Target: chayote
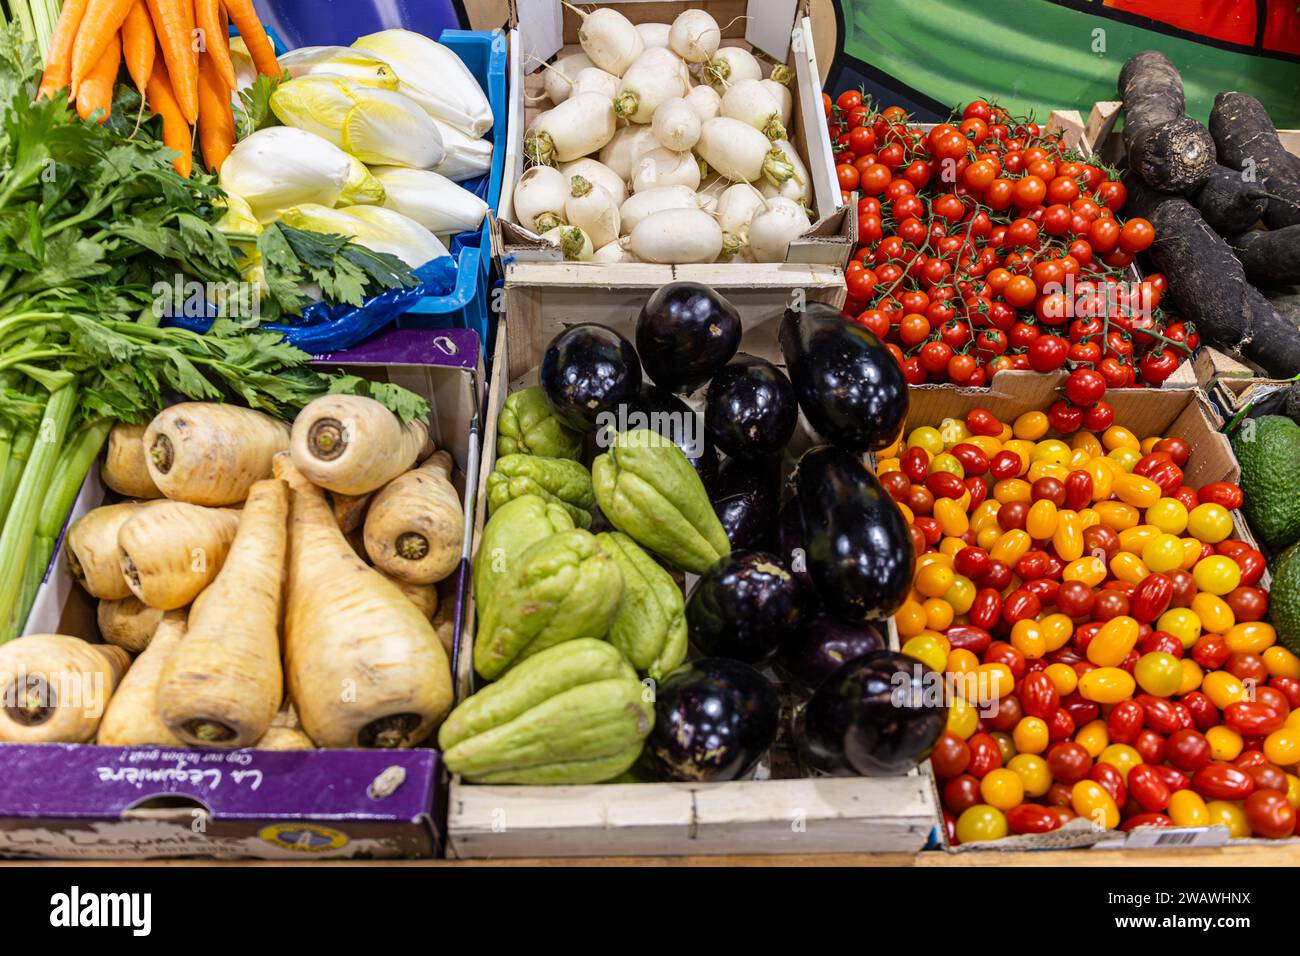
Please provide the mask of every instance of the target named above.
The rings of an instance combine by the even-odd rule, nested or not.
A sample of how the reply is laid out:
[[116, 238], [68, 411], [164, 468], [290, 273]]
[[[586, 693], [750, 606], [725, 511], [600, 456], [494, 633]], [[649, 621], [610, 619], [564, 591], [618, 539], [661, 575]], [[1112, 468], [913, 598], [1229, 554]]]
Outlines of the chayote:
[[508, 501], [526, 495], [536, 495], [547, 501], [564, 506], [578, 527], [588, 528], [592, 521], [591, 510], [595, 503], [591, 475], [581, 463], [567, 459], [542, 457], [524, 454], [511, 454], [498, 459], [494, 471], [489, 474], [487, 481], [488, 507], [490, 515]]
[[604, 638], [621, 604], [623, 584], [619, 567], [590, 532], [578, 529], [552, 535], [526, 548], [493, 588], [486, 608], [481, 608], [474, 650], [475, 669], [484, 679], [495, 679], [519, 661], [556, 644], [580, 638]]
[[619, 433], [607, 453], [596, 458], [591, 469], [596, 499], [609, 522], [640, 544], [685, 570], [700, 574], [730, 552], [730, 544], [700, 478], [678, 446], [647, 428]]
[[658, 681], [679, 666], [685, 658], [688, 640], [682, 591], [667, 571], [625, 534], [615, 532], [598, 534], [597, 539], [619, 566], [624, 584], [623, 601], [610, 629], [608, 640], [623, 653], [637, 670]]
[[583, 435], [565, 425], [554, 413], [542, 389], [535, 386], [511, 394], [505, 401], [497, 421], [497, 452], [500, 457], [518, 453], [554, 458], [577, 460], [582, 453]]
[[585, 638], [565, 642], [535, 654], [458, 706], [441, 726], [437, 740], [448, 768], [472, 782], [510, 784], [590, 784], [618, 777], [636, 761], [654, 720], [653, 701], [630, 664], [615, 647], [605, 641]]
[[481, 609], [487, 605], [494, 586], [528, 547], [556, 533], [573, 529], [575, 525], [570, 513], [561, 504], [549, 502], [537, 495], [525, 495], [509, 501], [499, 507], [485, 525], [474, 560], [474, 590], [476, 603]]

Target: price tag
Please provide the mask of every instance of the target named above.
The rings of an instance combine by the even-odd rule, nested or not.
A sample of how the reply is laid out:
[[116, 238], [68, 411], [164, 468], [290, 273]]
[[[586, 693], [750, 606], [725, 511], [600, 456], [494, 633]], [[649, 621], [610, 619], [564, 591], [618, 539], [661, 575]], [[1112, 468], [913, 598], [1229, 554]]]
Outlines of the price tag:
[[1202, 848], [1223, 846], [1228, 842], [1229, 834], [1226, 827], [1218, 825], [1204, 827], [1176, 828], [1148, 827], [1129, 832], [1124, 843], [1124, 848]]

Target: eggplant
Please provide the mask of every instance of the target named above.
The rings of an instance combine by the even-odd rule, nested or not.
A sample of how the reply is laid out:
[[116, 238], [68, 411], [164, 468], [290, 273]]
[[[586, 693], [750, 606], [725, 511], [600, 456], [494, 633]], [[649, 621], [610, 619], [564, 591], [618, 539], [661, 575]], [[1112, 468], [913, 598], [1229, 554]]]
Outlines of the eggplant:
[[634, 410], [646, 415], [644, 423], [629, 420], [628, 428], [647, 427], [667, 438], [679, 447], [701, 479], [707, 491], [712, 494], [718, 479], [719, 465], [716, 451], [706, 435], [701, 414], [695, 411], [675, 395], [653, 384], [644, 387], [633, 404]]
[[731, 458], [720, 468], [711, 501], [734, 550], [761, 547], [768, 538], [775, 538], [773, 532], [780, 500], [780, 461], [774, 457], [757, 463]]
[[735, 308], [712, 288], [696, 282], [673, 282], [659, 288], [644, 304], [638, 317], [636, 329], [636, 345], [647, 375], [656, 385], [674, 392], [689, 393], [705, 383], [734, 356], [739, 345], [742, 332], [741, 320]]
[[860, 326], [846, 322], [839, 311], [824, 303], [809, 303], [804, 311], [786, 310], [777, 335], [798, 403], [813, 428], [829, 443], [856, 451], [878, 451], [894, 443], [902, 433], [908, 409], [907, 383], [898, 363], [877, 336]]
[[754, 460], [781, 455], [793, 434], [798, 422], [798, 407], [793, 387], [783, 373], [767, 360], [741, 353], [715, 374], [708, 388], [705, 410], [705, 430], [718, 449], [733, 457]]
[[779, 514], [777, 531], [778, 535], [779, 553], [786, 565], [795, 575], [805, 590], [805, 594], [810, 595], [816, 591], [807, 567], [807, 553], [797, 499], [791, 499], [783, 505]]
[[748, 773], [771, 746], [779, 727], [779, 699], [772, 685], [760, 672], [741, 662], [718, 658], [704, 658], [680, 667], [661, 682], [656, 691], [654, 727], [648, 739], [646, 750], [651, 765], [668, 780], [707, 782], [733, 780]]
[[885, 620], [896, 611], [910, 590], [916, 558], [908, 526], [898, 506], [854, 452], [831, 446], [818, 446], [806, 452], [796, 466], [794, 481], [808, 569], [816, 591], [828, 611], [851, 621]]
[[706, 655], [732, 658], [750, 663], [761, 662], [772, 656], [783, 638], [799, 626], [804, 599], [798, 582], [777, 557], [766, 551], [735, 551], [721, 559], [701, 577], [686, 604], [686, 614], [691, 641]]
[[782, 641], [779, 650], [778, 663], [782, 672], [794, 682], [814, 690], [828, 678], [845, 662], [885, 648], [886, 642], [881, 632], [874, 624], [856, 622], [846, 622], [827, 614], [819, 614], [806, 620], [799, 630]]
[[637, 355], [630, 342], [615, 330], [595, 323], [583, 323], [568, 328], [553, 338], [544, 354], [540, 370], [541, 385], [555, 414], [569, 426], [580, 431], [593, 432], [611, 416], [617, 420], [620, 405], [625, 405], [636, 398], [641, 386], [641, 368]]
[[942, 676], [919, 661], [893, 651], [882, 650], [845, 662], [815, 691], [804, 711], [801, 737], [806, 755], [817, 769], [835, 775], [885, 776], [905, 774], [927, 757], [946, 726], [948, 709], [944, 700]]

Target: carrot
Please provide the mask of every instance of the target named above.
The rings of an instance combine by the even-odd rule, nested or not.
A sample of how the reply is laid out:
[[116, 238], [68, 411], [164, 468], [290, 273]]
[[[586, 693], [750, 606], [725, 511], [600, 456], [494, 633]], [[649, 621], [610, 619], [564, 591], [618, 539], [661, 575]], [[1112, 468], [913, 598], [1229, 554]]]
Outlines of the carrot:
[[273, 46], [258, 17], [251, 0], [223, 0], [223, 5], [239, 34], [244, 39], [258, 72], [271, 77], [281, 76], [281, 70], [275, 55]]
[[294, 466], [316, 485], [336, 493], [360, 495], [375, 491], [413, 466], [428, 443], [428, 431], [424, 424], [415, 421], [404, 426], [396, 416], [375, 399], [358, 396], [328, 395], [312, 401], [300, 411], [292, 427], [290, 450]]
[[250, 490], [233, 545], [215, 581], [199, 595], [189, 615], [186, 636], [167, 661], [159, 686], [158, 705], [161, 718], [175, 735], [190, 744], [234, 749], [252, 745], [263, 736], [280, 706], [283, 695], [279, 631], [282, 595], [281, 580], [285, 561], [288, 490], [283, 480], [273, 479], [257, 482]]
[[174, 167], [179, 175], [187, 179], [192, 172], [193, 146], [189, 122], [182, 113], [174, 93], [165, 64], [160, 57], [156, 57], [155, 64], [147, 88], [146, 99], [150, 109], [163, 120], [163, 143], [178, 153], [173, 162]]
[[71, 99], [71, 84], [73, 47], [89, 0], [67, 0], [64, 4], [50, 41], [45, 70], [38, 91], [37, 98], [51, 97], [58, 89], [68, 89]]
[[420, 467], [393, 480], [377, 494], [367, 514], [365, 524], [365, 544], [367, 552], [376, 567], [395, 577], [413, 584], [433, 584], [447, 577], [459, 564], [462, 554], [465, 523], [462, 505], [450, 478], [452, 463], [451, 456], [443, 450], [429, 457]]
[[121, 43], [118, 35], [114, 34], [92, 70], [80, 80], [76, 97], [76, 106], [79, 114], [83, 120], [89, 121], [97, 110], [102, 112], [97, 121], [102, 125], [109, 117], [115, 85], [121, 60]]
[[146, 428], [142, 442], [151, 479], [168, 498], [203, 505], [230, 505], [242, 502], [255, 482], [272, 476], [271, 457], [289, 447], [289, 428], [281, 421], [256, 410], [227, 404], [190, 402], [173, 405], [160, 412]]
[[177, 610], [163, 614], [151, 636], [148, 645], [132, 664], [108, 704], [98, 730], [97, 743], [106, 746], [144, 746], [148, 745], [183, 746], [160, 719], [157, 707], [158, 684], [164, 667], [186, 633], [186, 612]]
[[161, 50], [161, 59], [165, 64], [170, 86], [174, 93], [175, 100], [188, 126], [194, 124], [198, 117], [198, 58], [193, 43], [195, 26], [193, 0], [147, 0], [148, 7]]
[[[228, 44], [228, 30], [222, 25], [221, 8], [221, 0], [195, 0], [195, 14], [197, 26], [203, 33], [205, 48], [227, 90], [235, 90], [238, 86], [236, 75]], [[200, 73], [200, 83], [202, 83], [202, 73]], [[200, 99], [200, 113], [202, 104]]]
[[160, 501], [140, 510], [123, 523], [118, 533], [121, 570], [132, 593], [147, 605], [165, 610], [180, 608], [194, 600], [217, 575], [226, 557], [240, 521], [238, 511], [209, 508], [181, 502]]
[[110, 431], [106, 447], [105, 458], [100, 470], [100, 477], [109, 488], [123, 496], [133, 498], [154, 499], [164, 497], [148, 472], [143, 443], [143, 436], [147, 426], [118, 422]]
[[291, 495], [285, 624], [285, 672], [291, 697], [306, 734], [321, 747], [411, 747], [426, 739], [444, 719], [453, 701], [449, 660], [429, 620], [397, 587], [357, 557], [339, 529], [323, 493], [294, 466], [290, 454], [280, 454], [274, 459], [275, 474], [290, 483]]
[[65, 547], [71, 576], [90, 594], [102, 600], [115, 600], [130, 597], [131, 591], [121, 572], [117, 541], [120, 527], [144, 506], [135, 502], [124, 502], [95, 508], [74, 522], [68, 531]]
[[161, 610], [148, 607], [133, 595], [120, 599], [99, 601], [97, 608], [97, 622], [100, 634], [104, 642], [118, 646], [132, 653], [138, 653], [145, 649], [164, 614]]
[[16, 639], [0, 647], [0, 743], [85, 743], [94, 737], [106, 705], [131, 660], [127, 652], [115, 646], [90, 644], [80, 638], [54, 634], [37, 634]]
[[111, 43], [119, 41], [118, 34], [135, 0], [89, 0], [73, 46], [71, 80], [73, 92], [79, 95], [81, 82], [97, 69], [101, 59]]
[[204, 57], [199, 64], [199, 115], [198, 130], [201, 153], [210, 172], [219, 173], [222, 165], [233, 149], [236, 138], [235, 124], [231, 106], [229, 88], [218, 74], [217, 67], [211, 57]]
[[123, 54], [129, 74], [139, 91], [143, 94], [147, 89], [154, 65], [157, 42], [150, 17], [144, 0], [134, 0], [122, 27]]

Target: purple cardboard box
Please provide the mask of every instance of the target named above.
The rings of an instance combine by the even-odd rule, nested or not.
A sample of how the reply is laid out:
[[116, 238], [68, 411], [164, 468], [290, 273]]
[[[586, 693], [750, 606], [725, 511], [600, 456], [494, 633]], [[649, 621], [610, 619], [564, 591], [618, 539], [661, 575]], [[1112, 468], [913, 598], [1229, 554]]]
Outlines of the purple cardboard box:
[[[441, 852], [446, 805], [445, 776], [437, 750], [216, 751], [178, 748], [0, 744], [0, 856], [56, 859], [137, 859], [179, 857], [250, 858], [279, 860], [426, 857]], [[316, 364], [400, 384], [426, 396], [432, 405], [432, 438], [456, 460], [459, 486], [470, 515], [477, 490], [483, 368], [478, 337], [471, 329], [427, 330], [393, 330], [351, 350], [316, 357]], [[96, 640], [94, 602], [72, 582], [60, 544], [26, 627], [26, 633], [66, 633]], [[102, 503], [106, 491], [93, 471], [73, 507], [74, 519]], [[457, 650], [468, 567], [463, 558], [455, 579]], [[466, 549], [473, 523], [467, 520]]]

